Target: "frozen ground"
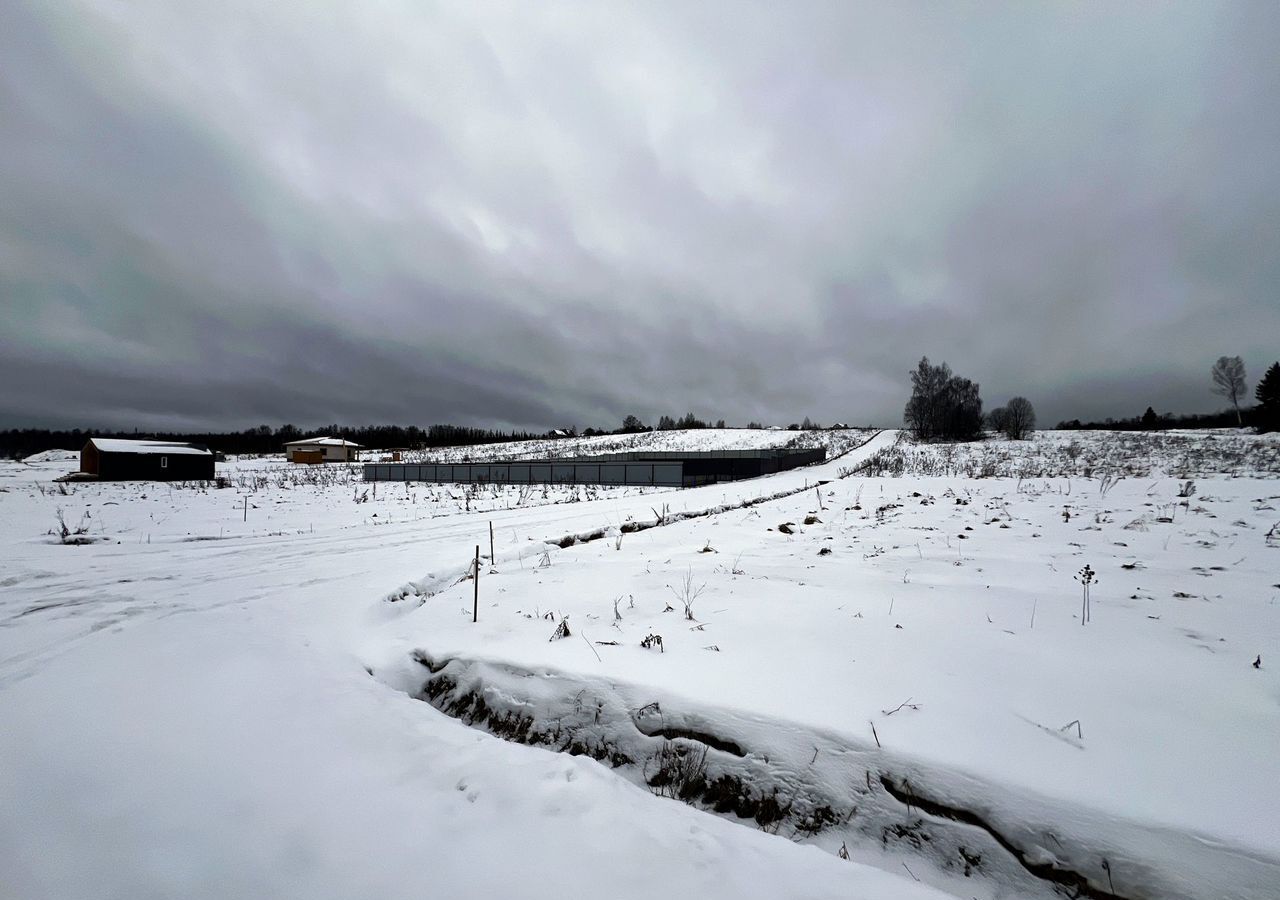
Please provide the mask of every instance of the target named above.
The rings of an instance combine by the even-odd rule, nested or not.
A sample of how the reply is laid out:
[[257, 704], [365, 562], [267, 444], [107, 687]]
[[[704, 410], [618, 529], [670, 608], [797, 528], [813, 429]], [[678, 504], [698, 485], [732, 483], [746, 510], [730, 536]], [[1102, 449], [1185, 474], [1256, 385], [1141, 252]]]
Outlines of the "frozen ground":
[[[361, 649], [393, 608], [380, 598], [409, 578], [461, 568], [490, 519], [441, 503], [453, 515], [413, 518], [399, 498], [356, 503], [346, 485], [265, 485], [253, 498], [247, 527], [237, 492], [104, 484], [69, 486], [67, 496], [48, 483], [66, 464], [0, 468], [0, 523], [4, 560], [0, 581], [0, 895], [6, 898], [269, 897], [571, 896], [650, 897], [656, 893], [735, 897], [936, 897], [906, 877], [862, 867], [654, 798], [592, 762], [508, 744], [479, 734], [368, 676]], [[533, 537], [645, 513], [654, 499], [633, 490], [591, 500], [493, 512], [503, 540], [537, 546]], [[65, 546], [47, 533], [60, 506], [73, 527], [89, 511], [94, 544]], [[708, 491], [667, 498], [673, 509], [707, 501]], [[274, 471], [268, 460], [229, 465], [229, 473]], [[219, 533], [221, 541], [187, 540]]]
[[[1112, 473], [1095, 462], [1117, 456], [1109, 434], [1074, 435], [1076, 469], [1044, 477], [936, 475], [944, 448], [898, 451], [887, 433], [841, 460], [760, 480], [684, 491], [524, 498], [500, 491], [485, 498], [399, 491], [362, 500], [336, 468], [330, 484], [284, 484], [272, 461], [230, 463], [242, 491], [173, 490], [164, 486], [78, 485], [62, 496], [48, 482], [66, 463], [0, 467], [0, 763], [0, 893], [24, 897], [153, 896], [405, 896], [445, 890], [466, 896], [932, 896], [1054, 896], [1054, 888], [1096, 896], [1276, 898], [1280, 877], [1280, 676], [1280, 483], [1273, 439], [1230, 436], [1191, 480], [1181, 447], [1142, 445]], [[1060, 456], [1060, 434], [1026, 445], [991, 444], [958, 452], [1017, 465]], [[481, 567], [479, 624], [472, 625], [467, 560], [495, 524], [497, 558]], [[88, 514], [90, 545], [67, 546], [48, 534], [60, 506], [72, 531]], [[866, 459], [903, 457], [899, 477], [838, 476]], [[1098, 573], [1087, 626], [1075, 573], [1087, 563]], [[496, 739], [486, 733], [605, 758], [605, 764]], [[681, 796], [719, 816], [651, 795]], [[247, 525], [240, 494], [254, 486]], [[550, 640], [566, 617], [570, 636]]]

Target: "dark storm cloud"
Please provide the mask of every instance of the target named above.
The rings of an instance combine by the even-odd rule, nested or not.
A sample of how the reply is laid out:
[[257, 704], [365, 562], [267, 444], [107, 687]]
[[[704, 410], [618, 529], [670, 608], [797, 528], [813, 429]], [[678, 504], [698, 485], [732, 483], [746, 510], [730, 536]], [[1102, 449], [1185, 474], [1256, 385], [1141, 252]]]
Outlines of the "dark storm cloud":
[[924, 353], [981, 382], [989, 405], [1023, 392], [1046, 419], [1214, 409], [1207, 368], [1219, 354], [1243, 355], [1254, 377], [1279, 354], [1280, 214], [1279, 14], [1274, 4], [1087, 5], [802, 4], [792, 11], [765, 4], [219, 4], [205, 8], [87, 2], [4, 6], [0, 25], [0, 423], [202, 427], [291, 422], [457, 421], [506, 426], [612, 425], [629, 412], [788, 421], [804, 416], [890, 424], [899, 418], [909, 371]]

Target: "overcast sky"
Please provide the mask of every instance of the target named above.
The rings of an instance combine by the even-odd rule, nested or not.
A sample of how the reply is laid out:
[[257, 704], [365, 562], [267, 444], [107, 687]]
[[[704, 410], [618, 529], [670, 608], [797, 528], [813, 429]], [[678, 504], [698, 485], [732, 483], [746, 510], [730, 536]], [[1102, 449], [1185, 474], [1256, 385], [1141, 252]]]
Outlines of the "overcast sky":
[[627, 413], [749, 420], [899, 423], [913, 366], [923, 354], [980, 383], [987, 407], [1026, 394], [1044, 421], [1221, 408], [1208, 374], [1218, 355], [1243, 355], [1251, 384], [1280, 353], [1280, 3], [915, 3], [575, 2], [101, 2], [0, 0], [0, 425], [178, 428], [376, 422], [615, 427]]

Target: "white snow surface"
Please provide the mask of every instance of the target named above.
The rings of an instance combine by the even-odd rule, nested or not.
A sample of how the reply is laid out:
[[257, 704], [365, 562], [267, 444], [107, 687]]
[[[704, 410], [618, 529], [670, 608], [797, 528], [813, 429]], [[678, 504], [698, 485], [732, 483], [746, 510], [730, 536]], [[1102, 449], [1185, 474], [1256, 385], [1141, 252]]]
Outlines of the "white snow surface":
[[39, 452], [25, 457], [21, 462], [31, 464], [74, 461], [78, 463], [80, 456], [80, 451], [51, 449]]
[[163, 455], [210, 455], [211, 451], [183, 443], [160, 441], [99, 438], [94, 438], [90, 440], [101, 452], [112, 452]]
[[[815, 897], [1048, 896], [994, 848], [974, 878], [904, 840], [867, 840], [857, 825], [895, 802], [870, 782], [872, 768], [939, 802], [976, 811], [1033, 854], [1086, 864], [1096, 885], [1106, 858], [1118, 895], [1275, 898], [1280, 869], [1280, 480], [1269, 462], [1276, 440], [1239, 435], [1215, 458], [1231, 475], [1172, 473], [1187, 459], [1150, 444], [1134, 475], [973, 478], [965, 475], [839, 476], [895, 442], [889, 432], [845, 457], [768, 478], [681, 491], [630, 488], [537, 490], [359, 483], [358, 466], [292, 467], [275, 458], [220, 465], [234, 487], [209, 491], [161, 484], [51, 484], [64, 462], [0, 465], [0, 897], [217, 897], [600, 896]], [[585, 695], [616, 701], [621, 718], [601, 724], [626, 731], [642, 705], [659, 701], [665, 716], [740, 743], [756, 770], [860, 805], [850, 824], [806, 838], [653, 797], [636, 771], [501, 741], [412, 698], [428, 677], [425, 656], [501, 703], [561, 716]], [[993, 442], [963, 452], [1058, 461], [1059, 434], [1028, 444]], [[486, 555], [492, 521], [497, 554], [481, 567], [479, 624], [471, 624], [472, 581], [461, 579], [477, 544]], [[901, 823], [934, 829], [939, 844], [963, 827], [920, 811], [902, 811]], [[1112, 434], [1075, 435], [1077, 463], [1110, 455]], [[96, 542], [67, 547], [53, 533], [58, 509]], [[1087, 563], [1098, 573], [1086, 626], [1076, 572]], [[930, 468], [945, 448], [908, 448], [917, 470]], [[605, 538], [562, 548], [544, 541], [605, 532]], [[663, 653], [640, 648], [646, 634], [662, 635]], [[684, 580], [699, 594], [684, 618]], [[622, 534], [661, 515], [671, 524]], [[572, 637], [548, 640], [566, 616]]]
[[850, 429], [799, 431], [728, 428], [657, 431], [618, 435], [533, 440], [435, 449], [412, 455], [408, 461], [443, 462], [557, 458], [616, 453], [763, 449], [788, 447], [801, 448], [827, 447], [829, 458], [859, 444], [875, 433], [875, 429]]

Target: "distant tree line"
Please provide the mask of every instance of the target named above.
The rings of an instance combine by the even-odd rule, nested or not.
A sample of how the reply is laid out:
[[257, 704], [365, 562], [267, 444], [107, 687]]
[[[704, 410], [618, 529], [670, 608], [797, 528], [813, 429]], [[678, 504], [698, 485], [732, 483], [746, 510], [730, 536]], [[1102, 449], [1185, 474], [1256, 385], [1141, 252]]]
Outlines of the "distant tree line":
[[[1059, 430], [1106, 430], [1129, 431], [1180, 429], [1238, 428], [1236, 412], [1231, 409], [1205, 414], [1176, 414], [1172, 412], [1158, 413], [1150, 406], [1143, 414], [1125, 418], [1108, 417], [1102, 420], [1084, 421], [1077, 419], [1060, 421], [1055, 427]], [[1245, 424], [1252, 424], [1250, 408], [1242, 411]]]
[[600, 428], [587, 428], [581, 433], [585, 436], [640, 433], [684, 429], [692, 429], [723, 428], [727, 427], [724, 419], [720, 419], [713, 425], [699, 418], [691, 412], [676, 420], [667, 415], [662, 415], [655, 426], [647, 425], [636, 415], [629, 415], [624, 418], [621, 427], [612, 431]]
[[167, 440], [201, 444], [213, 450], [233, 454], [264, 454], [281, 452], [284, 444], [315, 435], [328, 435], [352, 441], [370, 449], [436, 447], [540, 439], [552, 434], [517, 431], [508, 432], [452, 425], [432, 425], [425, 429], [418, 426], [379, 425], [355, 427], [332, 424], [304, 431], [293, 425], [285, 425], [278, 428], [263, 425], [237, 432], [175, 432], [117, 431], [98, 429], [51, 430], [47, 429], [13, 429], [0, 431], [0, 457], [21, 458], [49, 449], [80, 450], [91, 437]]
[[[588, 436], [595, 434], [619, 434], [658, 431], [713, 428], [722, 429], [728, 427], [724, 418], [717, 420], [712, 424], [699, 418], [691, 412], [678, 419], [665, 415], [660, 416], [655, 426], [646, 426], [636, 415], [628, 415], [624, 420], [621, 428], [613, 432], [588, 428], [582, 433]], [[806, 416], [801, 423], [792, 423], [785, 428], [792, 431], [805, 430], [819, 430], [824, 427]], [[744, 427], [755, 430], [762, 430], [767, 427], [758, 421], [751, 421]], [[831, 428], [842, 428], [847, 426], [834, 424]]]
[[[573, 426], [546, 432], [504, 431], [446, 424], [431, 425], [424, 429], [418, 426], [376, 425], [355, 427], [332, 424], [306, 430], [287, 424], [277, 428], [265, 425], [234, 432], [117, 431], [101, 429], [12, 429], [0, 431], [0, 458], [21, 458], [50, 449], [81, 450], [90, 437], [166, 440], [201, 444], [213, 450], [230, 454], [267, 454], [281, 452], [284, 444], [317, 435], [340, 437], [374, 450], [394, 448], [432, 448], [450, 446], [467, 446], [488, 443], [576, 437], [580, 432]], [[720, 418], [712, 425], [690, 412], [677, 420], [665, 415], [659, 418], [656, 430], [727, 428], [725, 420]], [[628, 415], [617, 430], [587, 428], [580, 433], [584, 436], [652, 432], [656, 427], [645, 425], [636, 415]], [[791, 430], [820, 428], [806, 417], [803, 423], [789, 426]], [[761, 429], [763, 425], [753, 422], [747, 427]]]
[[1280, 362], [1273, 362], [1253, 391], [1258, 405], [1241, 408], [1240, 401], [1247, 397], [1247, 383], [1244, 365], [1241, 357], [1219, 357], [1211, 369], [1212, 392], [1226, 398], [1233, 405], [1230, 409], [1208, 414], [1190, 414], [1158, 413], [1149, 405], [1143, 414], [1129, 418], [1082, 422], [1078, 419], [1059, 422], [1057, 428], [1061, 430], [1121, 430], [1125, 431], [1254, 427], [1260, 432], [1280, 430]]

